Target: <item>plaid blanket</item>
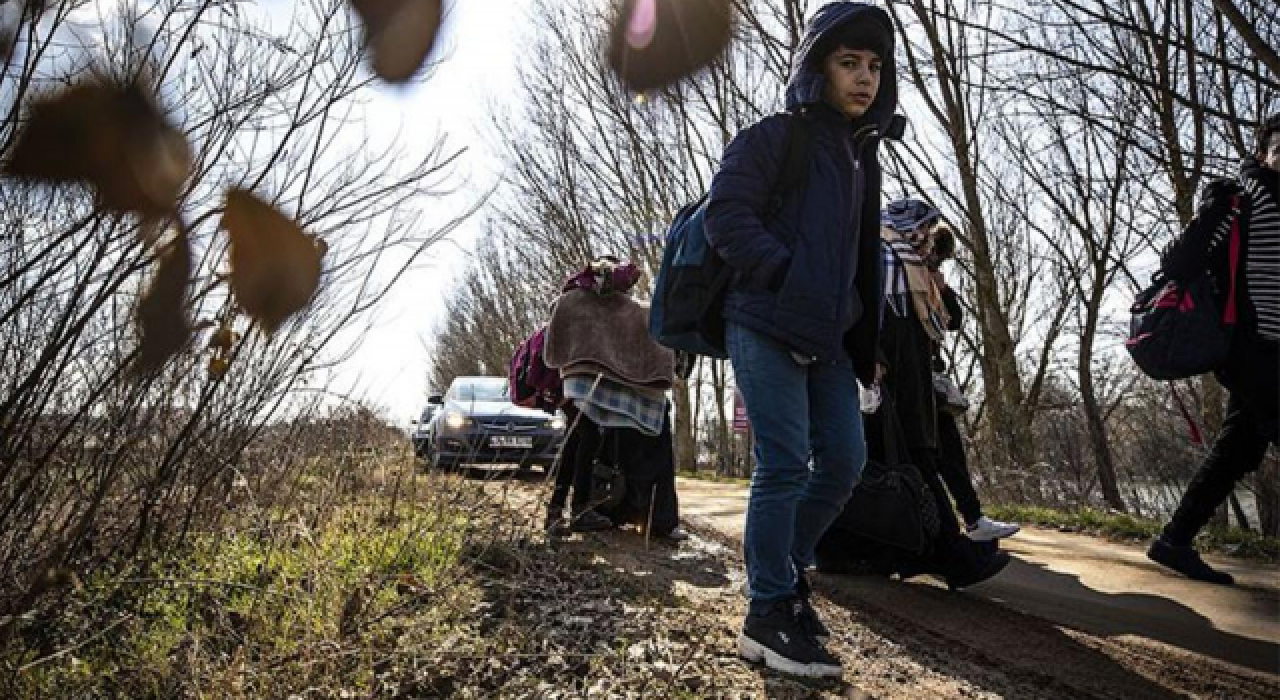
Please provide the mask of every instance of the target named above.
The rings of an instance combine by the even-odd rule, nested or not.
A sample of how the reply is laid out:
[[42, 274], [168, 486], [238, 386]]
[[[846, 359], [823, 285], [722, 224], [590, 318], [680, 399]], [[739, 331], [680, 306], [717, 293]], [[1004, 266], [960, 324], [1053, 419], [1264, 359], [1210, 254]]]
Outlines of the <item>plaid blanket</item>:
[[661, 392], [645, 392], [613, 382], [601, 376], [578, 375], [564, 377], [564, 393], [566, 398], [572, 400], [585, 416], [601, 427], [632, 428], [650, 436], [660, 436], [667, 411], [666, 395]]

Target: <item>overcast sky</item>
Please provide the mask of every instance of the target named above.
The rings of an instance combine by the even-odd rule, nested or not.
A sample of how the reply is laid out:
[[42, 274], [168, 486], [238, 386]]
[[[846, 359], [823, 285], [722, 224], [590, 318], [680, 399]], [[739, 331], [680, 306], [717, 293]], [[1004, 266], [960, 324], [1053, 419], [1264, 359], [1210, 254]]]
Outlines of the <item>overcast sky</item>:
[[[516, 71], [518, 57], [515, 47], [525, 34], [529, 0], [466, 0], [454, 3], [438, 53], [443, 63], [425, 84], [380, 90], [369, 110], [374, 132], [398, 133], [408, 151], [424, 153], [442, 130], [452, 145], [469, 148], [461, 167], [469, 181], [465, 195], [477, 196], [493, 186], [500, 174], [495, 158], [496, 144], [490, 143], [485, 130], [491, 112], [519, 99]], [[461, 227], [448, 242], [431, 247], [422, 263], [405, 276], [389, 297], [376, 310], [371, 331], [364, 334], [354, 356], [340, 368], [332, 386], [337, 391], [388, 408], [389, 418], [402, 425], [419, 412], [426, 397], [427, 354], [424, 344], [441, 318], [442, 300], [452, 277], [459, 271], [479, 229], [478, 216]], [[427, 225], [440, 224], [450, 217], [447, 211], [433, 220], [433, 201], [423, 202]]]

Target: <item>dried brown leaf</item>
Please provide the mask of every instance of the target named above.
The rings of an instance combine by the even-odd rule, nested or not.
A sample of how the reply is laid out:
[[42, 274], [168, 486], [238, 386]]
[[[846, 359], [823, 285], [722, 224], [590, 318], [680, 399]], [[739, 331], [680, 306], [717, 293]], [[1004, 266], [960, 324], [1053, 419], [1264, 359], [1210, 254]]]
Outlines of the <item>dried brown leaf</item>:
[[248, 191], [237, 189], [229, 191], [222, 226], [230, 237], [230, 285], [239, 305], [270, 334], [290, 316], [308, 305], [318, 286], [321, 270], [321, 252], [309, 237], [290, 219]]
[[191, 273], [190, 245], [185, 234], [179, 233], [163, 250], [150, 285], [138, 304], [136, 316], [139, 339], [138, 356], [133, 367], [136, 373], [145, 374], [158, 369], [169, 359], [183, 348], [191, 338], [192, 328], [187, 309], [187, 291]]
[[731, 37], [732, 15], [731, 0], [624, 0], [612, 25], [608, 55], [610, 64], [624, 84], [633, 91], [642, 92], [666, 86], [706, 66], [722, 54]]
[[134, 212], [153, 219], [171, 215], [192, 166], [191, 151], [182, 133], [167, 123], [139, 82], [121, 88], [93, 79], [33, 102], [26, 123], [19, 136], [3, 172], [19, 178], [48, 183], [85, 182], [94, 188], [101, 206], [115, 212]]
[[371, 55], [371, 67], [377, 75], [388, 82], [401, 83], [409, 80], [421, 67], [430, 53], [435, 41], [442, 17], [442, 0], [350, 0], [353, 8], [361, 17], [365, 27], [364, 42]]

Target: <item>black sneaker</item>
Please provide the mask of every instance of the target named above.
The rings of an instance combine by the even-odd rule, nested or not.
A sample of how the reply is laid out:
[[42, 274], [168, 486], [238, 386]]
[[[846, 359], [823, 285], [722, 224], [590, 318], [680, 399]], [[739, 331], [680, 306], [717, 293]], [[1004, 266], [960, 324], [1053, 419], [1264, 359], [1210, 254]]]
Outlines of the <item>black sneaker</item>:
[[1222, 585], [1234, 585], [1234, 577], [1228, 573], [1216, 570], [1209, 566], [1191, 546], [1180, 546], [1169, 543], [1163, 537], [1159, 537], [1152, 542], [1147, 552], [1148, 558], [1193, 580]]
[[741, 657], [752, 663], [762, 663], [768, 668], [793, 675], [816, 678], [830, 677], [839, 678], [843, 673], [841, 662], [828, 652], [802, 625], [798, 616], [798, 610], [801, 606], [798, 598], [777, 602], [763, 615], [748, 614], [738, 641], [738, 652]]
[[825, 643], [830, 637], [830, 632], [821, 620], [812, 606], [810, 598], [812, 590], [806, 576], [802, 573], [798, 575], [796, 589], [799, 605], [797, 616], [801, 625], [805, 629], [820, 643]]
[[591, 510], [587, 510], [575, 516], [570, 525], [570, 529], [574, 532], [583, 533], [613, 529], [615, 526], [612, 520]]

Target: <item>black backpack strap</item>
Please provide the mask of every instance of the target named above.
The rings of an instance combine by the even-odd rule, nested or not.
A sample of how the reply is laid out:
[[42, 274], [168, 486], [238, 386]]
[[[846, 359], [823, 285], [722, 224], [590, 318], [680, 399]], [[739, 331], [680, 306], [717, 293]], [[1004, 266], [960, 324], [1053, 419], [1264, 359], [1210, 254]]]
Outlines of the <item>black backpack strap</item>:
[[802, 111], [787, 112], [787, 121], [788, 131], [782, 166], [775, 184], [770, 203], [770, 212], [776, 214], [790, 194], [803, 190], [807, 183], [814, 136], [814, 130], [809, 116]]
[[779, 191], [784, 194], [802, 190], [807, 182], [814, 132], [810, 117], [803, 112], [792, 112], [788, 120], [789, 130]]

